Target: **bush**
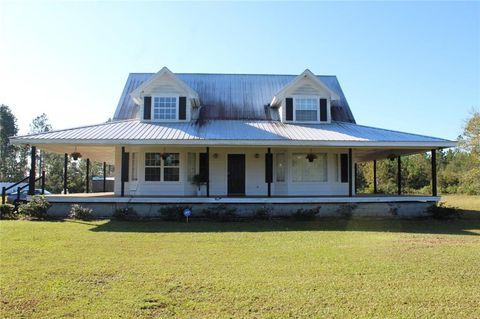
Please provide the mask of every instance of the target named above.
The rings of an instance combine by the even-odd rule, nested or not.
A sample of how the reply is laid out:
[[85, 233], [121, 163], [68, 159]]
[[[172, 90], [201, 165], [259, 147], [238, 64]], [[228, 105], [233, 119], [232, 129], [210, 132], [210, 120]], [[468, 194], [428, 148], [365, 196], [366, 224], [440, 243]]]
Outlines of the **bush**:
[[75, 204], [71, 206], [71, 207], [69, 215], [69, 218], [73, 219], [86, 220], [90, 220], [92, 217], [92, 209], [86, 208], [81, 206], [77, 204]]
[[272, 218], [273, 212], [273, 208], [270, 206], [263, 206], [254, 212], [253, 218], [259, 220], [269, 220]]
[[238, 210], [234, 207], [230, 207], [224, 204], [223, 204], [218, 205], [213, 207], [209, 207], [209, 208], [202, 211], [202, 214], [208, 219], [225, 222], [237, 220], [238, 218], [236, 214], [236, 210]]
[[47, 211], [52, 206], [44, 196], [39, 195], [37, 196], [32, 196], [30, 201], [24, 204], [21, 204], [18, 208], [18, 213], [27, 217], [39, 219], [47, 219], [48, 217]]
[[351, 204], [343, 204], [342, 206], [341, 204], [337, 210], [337, 212], [341, 217], [346, 218], [350, 218], [353, 214], [354, 209], [358, 206], [357, 205]]
[[17, 217], [17, 213], [15, 210], [15, 206], [11, 204], [5, 203], [7, 204], [0, 204], [0, 219], [14, 219]]
[[180, 220], [186, 219], [185, 218], [183, 213], [185, 209], [190, 207], [176, 206], [166, 206], [168, 207], [163, 207], [158, 210], [162, 219], [166, 221], [182, 221]]
[[300, 208], [292, 215], [293, 219], [300, 221], [304, 221], [311, 220], [315, 219], [315, 217], [320, 211], [320, 207], [315, 207], [317, 208], [305, 209]]
[[460, 218], [461, 216], [461, 212], [455, 207], [448, 207], [443, 204], [445, 203], [441, 203], [437, 205], [433, 205], [429, 207], [428, 212], [434, 217], [432, 218], [445, 220], [450, 219]]
[[132, 221], [140, 219], [140, 218], [136, 211], [131, 207], [126, 207], [124, 208], [119, 208], [115, 210], [112, 216], [114, 219], [122, 221]]

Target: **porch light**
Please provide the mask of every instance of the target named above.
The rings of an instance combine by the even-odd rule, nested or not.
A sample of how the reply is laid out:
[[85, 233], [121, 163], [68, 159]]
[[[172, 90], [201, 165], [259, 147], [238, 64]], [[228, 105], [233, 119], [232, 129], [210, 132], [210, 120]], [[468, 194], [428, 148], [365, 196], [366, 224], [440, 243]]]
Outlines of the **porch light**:
[[218, 154], [216, 153], [214, 153], [213, 156], [214, 159], [217, 159], [218, 158]]
[[260, 156], [257, 152], [254, 156], [257, 160]]

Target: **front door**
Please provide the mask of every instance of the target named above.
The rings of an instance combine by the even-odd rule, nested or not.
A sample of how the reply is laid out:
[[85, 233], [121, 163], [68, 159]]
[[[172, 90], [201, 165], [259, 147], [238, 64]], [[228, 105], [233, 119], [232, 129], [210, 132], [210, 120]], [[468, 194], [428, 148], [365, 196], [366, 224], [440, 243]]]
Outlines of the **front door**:
[[228, 166], [227, 170], [228, 176], [228, 196], [241, 196], [245, 195], [245, 154], [228, 154]]

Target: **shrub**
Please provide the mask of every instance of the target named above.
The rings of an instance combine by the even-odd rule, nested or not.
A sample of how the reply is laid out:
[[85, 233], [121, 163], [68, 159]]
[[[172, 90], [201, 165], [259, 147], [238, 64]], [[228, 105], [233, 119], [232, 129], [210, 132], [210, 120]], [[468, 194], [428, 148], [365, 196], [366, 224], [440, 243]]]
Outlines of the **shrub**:
[[254, 212], [253, 218], [259, 220], [269, 220], [272, 218], [273, 212], [273, 208], [270, 206], [265, 205]]
[[317, 208], [305, 209], [299, 208], [292, 216], [294, 219], [300, 221], [313, 220], [315, 217], [320, 211], [320, 208], [322, 207], [315, 207]]
[[352, 216], [353, 212], [353, 211], [357, 206], [358, 205], [350, 204], [343, 204], [342, 206], [341, 204], [337, 210], [337, 212], [341, 217], [345, 218], [349, 218]]
[[441, 203], [437, 205], [433, 205], [429, 207], [428, 211], [432, 216], [433, 218], [438, 219], [442, 219], [442, 220], [459, 218], [461, 217], [461, 213], [458, 208], [454, 207], [448, 207], [443, 204], [445, 203]]
[[91, 209], [84, 207], [81, 206], [77, 204], [75, 204], [71, 206], [71, 207], [69, 215], [69, 218], [73, 219], [86, 220], [90, 220], [92, 217], [92, 209]]
[[202, 214], [207, 218], [213, 220], [225, 222], [237, 220], [236, 208], [234, 207], [230, 207], [224, 204], [221, 204], [204, 210], [203, 209]]
[[39, 195], [37, 196], [32, 196], [30, 201], [26, 203], [19, 206], [18, 209], [19, 214], [29, 217], [39, 219], [47, 219], [48, 217], [47, 211], [52, 206], [44, 196]]
[[185, 219], [184, 214], [183, 213], [185, 209], [190, 207], [176, 206], [167, 206], [159, 209], [158, 212], [159, 212], [162, 219], [166, 221], [180, 221], [184, 219]]
[[11, 204], [5, 203], [7, 204], [0, 204], [0, 219], [14, 219], [17, 217], [17, 213], [15, 210], [15, 206]]
[[119, 208], [115, 210], [112, 216], [114, 219], [122, 221], [132, 221], [140, 219], [140, 218], [136, 211], [131, 207], [126, 207], [124, 208]]

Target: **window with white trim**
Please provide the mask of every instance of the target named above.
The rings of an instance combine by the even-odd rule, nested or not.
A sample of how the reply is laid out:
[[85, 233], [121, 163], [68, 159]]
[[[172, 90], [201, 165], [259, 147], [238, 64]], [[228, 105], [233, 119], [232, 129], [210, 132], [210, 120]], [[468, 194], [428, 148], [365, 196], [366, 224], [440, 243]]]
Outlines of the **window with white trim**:
[[180, 163], [179, 157], [179, 153], [145, 153], [145, 181], [165, 181], [163, 182], [179, 181]]
[[303, 98], [294, 98], [295, 106], [295, 121], [306, 122], [315, 121], [319, 121], [319, 98], [307, 98], [301, 97]]
[[177, 97], [172, 96], [170, 97], [157, 97], [159, 96], [153, 98], [153, 120], [177, 120], [177, 115], [178, 101]]
[[145, 181], [160, 181], [161, 179], [161, 153], [145, 153]]
[[180, 163], [179, 157], [179, 153], [165, 153], [164, 156], [163, 165], [164, 163], [163, 174], [163, 180], [166, 181], [179, 181]]
[[323, 153], [316, 153], [316, 158], [312, 161], [308, 161], [306, 153], [293, 153], [292, 156], [292, 178], [293, 182], [327, 182], [327, 154]]

